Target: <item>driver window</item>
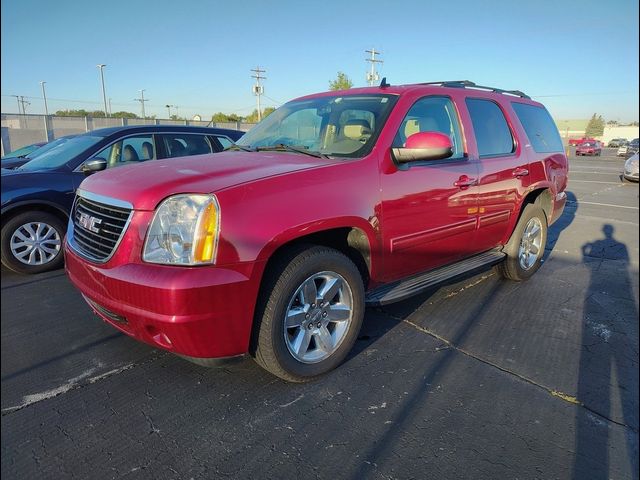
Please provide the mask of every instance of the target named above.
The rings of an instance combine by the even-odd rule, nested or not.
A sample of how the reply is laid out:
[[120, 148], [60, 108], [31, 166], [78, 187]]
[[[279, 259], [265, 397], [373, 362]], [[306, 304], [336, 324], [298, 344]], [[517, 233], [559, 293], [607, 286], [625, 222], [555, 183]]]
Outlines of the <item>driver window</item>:
[[432, 97], [421, 98], [412, 106], [403, 121], [395, 137], [393, 144], [393, 148], [401, 148], [405, 146], [406, 139], [414, 133], [425, 132], [429, 131], [443, 133], [447, 135], [451, 138], [454, 149], [453, 158], [460, 158], [464, 156], [464, 151], [458, 118], [452, 102], [448, 97]]

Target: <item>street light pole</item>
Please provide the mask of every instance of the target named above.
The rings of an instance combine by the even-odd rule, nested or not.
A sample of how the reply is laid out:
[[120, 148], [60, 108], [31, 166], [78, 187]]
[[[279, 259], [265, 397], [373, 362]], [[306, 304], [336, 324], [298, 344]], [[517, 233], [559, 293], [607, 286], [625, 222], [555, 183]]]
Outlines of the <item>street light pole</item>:
[[48, 107], [46, 95], [45, 86], [46, 82], [44, 81], [40, 81], [44, 103], [45, 111], [45, 115], [47, 116], [49, 115], [48, 111]]
[[168, 104], [164, 106], [168, 109], [168, 118], [171, 119], [171, 117], [170, 108], [173, 106]]
[[107, 66], [106, 64], [98, 64], [97, 67], [99, 68], [101, 77], [101, 81], [102, 91], [104, 106], [105, 116], [108, 117], [109, 115], [107, 107], [107, 103], [106, 96], [104, 79], [103, 68]]

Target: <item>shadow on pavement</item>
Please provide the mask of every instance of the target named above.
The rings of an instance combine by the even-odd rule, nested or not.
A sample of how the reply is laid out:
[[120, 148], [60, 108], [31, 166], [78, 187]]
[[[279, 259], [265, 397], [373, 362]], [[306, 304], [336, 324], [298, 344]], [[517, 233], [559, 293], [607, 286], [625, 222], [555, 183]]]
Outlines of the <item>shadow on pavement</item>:
[[[638, 479], [638, 455], [637, 432], [638, 361], [637, 357], [638, 335], [638, 313], [635, 303], [632, 283], [628, 272], [629, 258], [627, 247], [615, 239], [613, 225], [605, 224], [602, 229], [604, 238], [582, 245], [583, 264], [589, 269], [590, 279], [584, 302], [581, 356], [580, 360], [577, 397], [589, 410], [593, 410], [608, 418], [615, 418], [614, 409], [620, 404], [621, 412], [616, 419], [636, 432], [626, 431], [627, 453], [633, 478]], [[576, 450], [573, 479], [609, 479], [610, 426], [589, 414], [585, 415], [579, 412], [576, 419]], [[618, 274], [614, 279], [615, 285], [608, 285], [607, 291], [613, 293], [613, 299], [603, 291], [602, 270], [604, 261], [610, 264], [615, 263]], [[635, 355], [631, 350], [630, 345], [636, 348]]]

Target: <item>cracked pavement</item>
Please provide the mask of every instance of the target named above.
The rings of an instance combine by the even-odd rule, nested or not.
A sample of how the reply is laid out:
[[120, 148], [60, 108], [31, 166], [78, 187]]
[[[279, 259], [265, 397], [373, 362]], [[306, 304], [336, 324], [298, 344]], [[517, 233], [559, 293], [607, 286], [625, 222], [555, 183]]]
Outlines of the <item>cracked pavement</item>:
[[[518, 284], [505, 281], [489, 270], [437, 288], [407, 301], [367, 311], [363, 330], [346, 364], [313, 384], [291, 385], [267, 374], [250, 360], [222, 369], [206, 369], [133, 341], [95, 318], [60, 270], [27, 278], [2, 270], [2, 475], [8, 478], [302, 478], [390, 479], [397, 478], [638, 479], [638, 185], [619, 182], [622, 159], [607, 157], [571, 159], [570, 203], [560, 221], [551, 228], [545, 264], [529, 282]], [[602, 229], [607, 224], [614, 228], [608, 237]]]

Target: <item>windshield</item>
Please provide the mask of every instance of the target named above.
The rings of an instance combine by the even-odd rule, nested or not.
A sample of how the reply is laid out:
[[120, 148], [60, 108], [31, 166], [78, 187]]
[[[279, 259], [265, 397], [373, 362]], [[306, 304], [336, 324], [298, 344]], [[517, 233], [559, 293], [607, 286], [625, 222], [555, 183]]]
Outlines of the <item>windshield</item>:
[[33, 152], [41, 148], [41, 145], [37, 144], [33, 144], [26, 146], [22, 147], [2, 157], [2, 159], [7, 159], [11, 158], [11, 159], [20, 157], [24, 157]]
[[246, 134], [238, 141], [236, 145], [259, 150], [287, 146], [327, 155], [346, 157], [361, 157], [370, 152], [386, 120], [397, 97], [390, 95], [377, 95], [349, 95], [320, 97], [307, 100], [289, 102], [275, 111]]
[[103, 137], [83, 135], [67, 139], [59, 139], [60, 142], [54, 145], [43, 153], [39, 153], [31, 160], [18, 169], [31, 171], [38, 170], [47, 170], [57, 168], [65, 164], [87, 149], [101, 141]]

